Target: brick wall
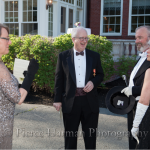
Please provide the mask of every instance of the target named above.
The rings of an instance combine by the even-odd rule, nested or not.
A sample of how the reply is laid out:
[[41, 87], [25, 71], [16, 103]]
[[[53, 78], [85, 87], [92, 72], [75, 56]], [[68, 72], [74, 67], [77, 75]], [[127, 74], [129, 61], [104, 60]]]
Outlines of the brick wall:
[[[100, 14], [101, 4], [101, 0], [89, 0], [89, 8], [88, 8], [90, 12], [89, 15], [88, 27], [91, 28], [91, 33], [96, 35], [100, 35]], [[135, 37], [133, 36], [128, 36], [128, 25], [129, 9], [129, 0], [124, 0], [123, 3], [123, 9], [122, 26], [122, 36], [107, 36], [108, 39], [135, 39]]]
[[100, 12], [101, 4], [101, 0], [90, 0], [89, 3], [89, 11], [90, 11], [89, 15], [90, 13], [89, 18], [89, 28], [91, 28], [91, 33], [96, 35], [100, 35]]

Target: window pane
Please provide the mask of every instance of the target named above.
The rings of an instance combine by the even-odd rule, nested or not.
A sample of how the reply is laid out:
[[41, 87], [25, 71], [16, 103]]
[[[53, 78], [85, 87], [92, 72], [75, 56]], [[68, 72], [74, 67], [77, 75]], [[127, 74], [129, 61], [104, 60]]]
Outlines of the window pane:
[[[117, 32], [115, 33], [120, 33], [120, 29], [121, 15], [120, 17], [121, 13], [121, 0], [104, 0], [104, 10], [103, 14], [104, 12], [103, 21], [103, 32], [106, 33], [112, 33]], [[117, 15], [119, 16], [116, 16]]]
[[138, 23], [143, 23], [144, 25], [144, 16], [139, 16], [138, 19]]
[[109, 9], [110, 8], [106, 7], [104, 9], [104, 15], [108, 15], [109, 13]]
[[115, 15], [115, 7], [110, 7], [110, 15]]
[[139, 6], [139, 14], [144, 14], [144, 6]]
[[131, 32], [134, 32], [135, 34], [135, 30], [137, 27], [137, 25], [132, 25], [131, 28]]
[[106, 33], [108, 32], [108, 25], [104, 25], [103, 28], [103, 32]]
[[9, 3], [9, 11], [13, 11], [13, 3], [15, 2], [11, 1]]
[[37, 11], [33, 11], [33, 21], [37, 21]]
[[65, 33], [66, 23], [66, 8], [65, 7], [61, 7], [61, 32], [64, 33]]
[[10, 24], [9, 27], [10, 29], [14, 29], [15, 27], [15, 25], [14, 24]]
[[14, 11], [18, 11], [18, 1], [14, 1]]
[[9, 22], [9, 19], [8, 12], [5, 12], [5, 22]]
[[33, 0], [33, 10], [37, 10], [37, 0]]
[[121, 8], [120, 7], [116, 7], [116, 15], [120, 15]]
[[27, 10], [27, 0], [24, 0], [23, 3], [23, 10]]
[[38, 34], [38, 24], [36, 23], [30, 23], [26, 24], [22, 24], [22, 35], [29, 34], [33, 35]]
[[145, 9], [145, 14], [150, 14], [150, 6], [146, 6]]
[[79, 19], [80, 21], [79, 16], [79, 11], [77, 9], [76, 16], [76, 22], [80, 22]]
[[28, 12], [28, 21], [32, 21], [32, 12], [30, 12], [32, 11]]
[[114, 28], [115, 26], [114, 25], [110, 25], [109, 30], [109, 32], [114, 32], [115, 31]]
[[18, 22], [18, 12], [14, 12], [14, 22]]
[[145, 25], [143, 24], [138, 24], [138, 27], [143, 26]]
[[73, 28], [73, 10], [71, 9], [69, 9], [69, 23], [68, 27], [71, 28]]
[[132, 14], [137, 14], [138, 12], [138, 6], [132, 6]]
[[23, 21], [26, 22], [27, 20], [27, 12], [23, 12]]
[[146, 16], [145, 19], [145, 23], [150, 23], [150, 16]]
[[12, 34], [17, 35], [18, 37], [19, 33], [19, 24], [17, 23], [6, 24], [8, 23], [4, 24], [9, 27], [9, 33]]
[[115, 24], [115, 17], [110, 17], [110, 24]]
[[135, 23], [137, 23], [137, 16], [132, 16], [132, 24]]
[[28, 10], [32, 10], [32, 0], [28, 0]]
[[116, 25], [115, 33], [116, 31], [116, 33], [120, 33], [120, 25]]
[[8, 11], [8, 2], [6, 0], [5, 5], [5, 11]]
[[116, 24], [120, 24], [120, 17], [116, 17]]
[[49, 9], [49, 16], [48, 29], [48, 36], [53, 36], [53, 4]]
[[13, 12], [9, 12], [10, 18], [10, 22], [13, 22]]
[[109, 18], [108, 17], [104, 17], [103, 19], [103, 23], [106, 24], [108, 24]]

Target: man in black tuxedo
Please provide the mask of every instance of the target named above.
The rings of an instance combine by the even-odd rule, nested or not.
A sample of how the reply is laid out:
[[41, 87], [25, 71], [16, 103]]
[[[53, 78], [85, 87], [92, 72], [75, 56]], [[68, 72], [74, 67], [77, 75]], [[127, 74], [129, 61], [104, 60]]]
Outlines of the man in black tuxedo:
[[97, 91], [97, 87], [102, 81], [104, 76], [102, 66], [101, 68], [100, 55], [93, 51], [86, 49], [87, 41], [88, 43], [88, 38], [86, 29], [82, 27], [78, 27], [73, 29], [72, 34], [72, 39], [74, 46], [72, 49], [65, 51], [59, 54], [57, 64], [55, 76], [55, 95], [53, 107], [54, 106], [58, 112], [62, 105], [63, 119], [65, 130], [65, 149], [77, 149], [77, 138], [78, 128], [81, 121], [83, 134], [86, 149], [96, 149], [96, 129], [98, 124], [99, 108], [98, 95]]
[[[136, 141], [132, 136], [131, 134], [132, 124], [133, 126], [133, 121], [135, 114], [136, 106], [138, 101], [141, 94], [141, 92], [144, 80], [145, 73], [148, 68], [150, 68], [150, 61], [147, 61], [147, 51], [149, 48], [149, 44], [150, 30], [150, 26], [141, 26], [136, 29], [136, 33], [135, 36], [136, 40], [135, 42], [137, 47], [138, 48], [136, 49], [143, 53], [139, 54], [141, 56], [134, 68], [132, 72], [131, 73], [130, 77], [129, 86], [123, 89], [122, 92], [123, 93], [127, 95], [129, 98], [129, 95], [133, 95], [136, 99], [137, 100], [134, 107], [132, 111], [128, 113], [128, 131], [130, 132], [129, 139], [129, 149], [135, 149], [136, 147], [137, 142]], [[132, 127], [134, 128], [132, 129], [136, 131], [138, 128], [136, 130], [136, 127]]]

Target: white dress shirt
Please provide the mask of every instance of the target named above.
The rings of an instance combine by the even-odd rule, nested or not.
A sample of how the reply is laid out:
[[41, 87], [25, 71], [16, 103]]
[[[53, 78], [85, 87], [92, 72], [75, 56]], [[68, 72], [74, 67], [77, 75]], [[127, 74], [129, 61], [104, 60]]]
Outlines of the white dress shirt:
[[[136, 65], [131, 73], [129, 83], [129, 87], [135, 86], [134, 85], [134, 84], [133, 80], [135, 76], [139, 69], [142, 65], [146, 59], [147, 57], [147, 51], [146, 51], [141, 54], [139, 54], [141, 57], [137, 64]], [[139, 96], [135, 98], [137, 99], [135, 100], [139, 100], [140, 96]]]
[[83, 53], [84, 51], [84, 56], [80, 55], [76, 56], [76, 52], [79, 52], [74, 49], [74, 63], [75, 67], [76, 79], [76, 84], [77, 88], [83, 88], [85, 86], [85, 82], [86, 70], [86, 52], [84, 49]]

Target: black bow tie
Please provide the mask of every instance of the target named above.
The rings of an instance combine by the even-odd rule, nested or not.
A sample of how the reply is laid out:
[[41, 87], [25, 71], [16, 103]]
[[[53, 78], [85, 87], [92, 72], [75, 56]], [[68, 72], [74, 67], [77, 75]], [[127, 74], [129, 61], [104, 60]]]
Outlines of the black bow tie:
[[76, 52], [76, 56], [80, 55], [84, 56], [84, 52], [83, 51], [81, 52]]

